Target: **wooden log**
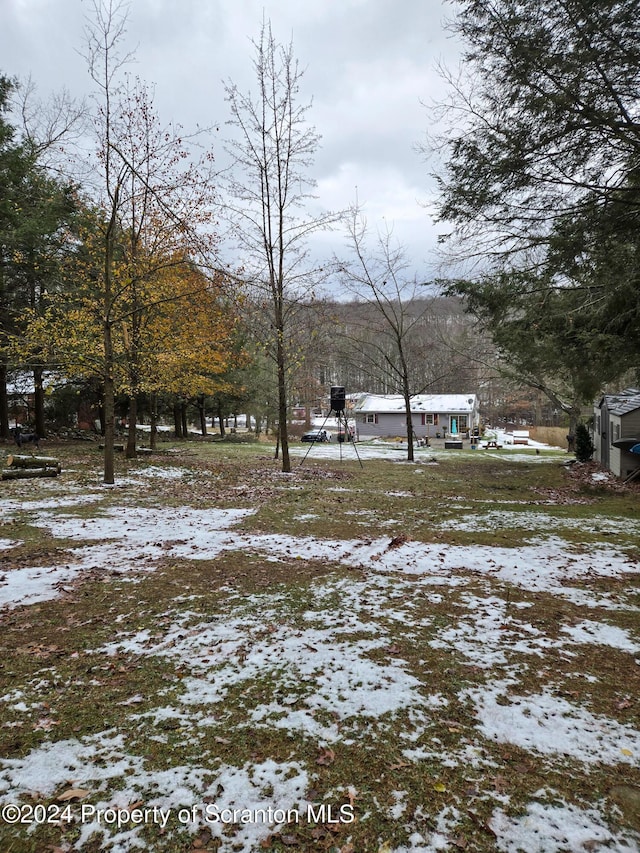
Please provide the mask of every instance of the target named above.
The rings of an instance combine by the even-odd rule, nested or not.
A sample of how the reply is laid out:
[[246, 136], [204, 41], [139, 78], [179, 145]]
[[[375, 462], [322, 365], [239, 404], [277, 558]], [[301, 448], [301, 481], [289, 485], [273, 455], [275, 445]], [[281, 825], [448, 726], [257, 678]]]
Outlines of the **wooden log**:
[[57, 477], [60, 472], [57, 468], [7, 468], [2, 473], [2, 480], [10, 480], [30, 478], [49, 477]]
[[7, 466], [14, 468], [56, 468], [60, 474], [61, 468], [61, 464], [57, 459], [49, 457], [43, 457], [11, 454], [7, 456]]

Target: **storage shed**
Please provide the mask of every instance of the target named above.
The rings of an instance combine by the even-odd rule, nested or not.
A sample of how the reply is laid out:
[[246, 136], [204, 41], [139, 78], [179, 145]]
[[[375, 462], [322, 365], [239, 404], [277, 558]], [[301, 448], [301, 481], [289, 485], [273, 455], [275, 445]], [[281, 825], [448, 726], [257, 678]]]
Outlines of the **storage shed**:
[[593, 441], [595, 449], [594, 459], [617, 476], [625, 479], [633, 476], [640, 467], [640, 453], [631, 450], [640, 444], [640, 389], [627, 389], [616, 394], [606, 394], [595, 404], [594, 411]]

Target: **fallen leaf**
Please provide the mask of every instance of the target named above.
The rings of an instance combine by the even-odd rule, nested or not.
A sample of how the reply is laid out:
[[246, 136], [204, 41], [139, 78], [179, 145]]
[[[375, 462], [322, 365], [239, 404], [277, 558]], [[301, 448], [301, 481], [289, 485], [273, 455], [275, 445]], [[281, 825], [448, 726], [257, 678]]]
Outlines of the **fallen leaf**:
[[61, 794], [56, 797], [57, 802], [62, 802], [67, 801], [73, 799], [82, 799], [90, 794], [90, 791], [86, 789], [76, 788], [70, 788], [65, 791]]
[[322, 748], [316, 762], [317, 764], [327, 766], [333, 763], [335, 759], [335, 754], [333, 750], [329, 748]]
[[442, 793], [447, 791], [447, 789], [446, 785], [440, 782], [436, 782], [433, 786], [434, 791]]
[[34, 726], [34, 731], [49, 731], [55, 726], [60, 725], [60, 721], [49, 718], [41, 718]]

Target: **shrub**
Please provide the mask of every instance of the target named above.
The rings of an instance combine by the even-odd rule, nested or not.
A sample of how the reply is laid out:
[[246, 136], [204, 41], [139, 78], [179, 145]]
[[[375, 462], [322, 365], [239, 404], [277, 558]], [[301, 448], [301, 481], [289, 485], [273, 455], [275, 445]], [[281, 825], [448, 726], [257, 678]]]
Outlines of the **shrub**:
[[595, 449], [588, 429], [585, 424], [578, 424], [576, 431], [576, 459], [580, 462], [588, 462], [592, 457]]

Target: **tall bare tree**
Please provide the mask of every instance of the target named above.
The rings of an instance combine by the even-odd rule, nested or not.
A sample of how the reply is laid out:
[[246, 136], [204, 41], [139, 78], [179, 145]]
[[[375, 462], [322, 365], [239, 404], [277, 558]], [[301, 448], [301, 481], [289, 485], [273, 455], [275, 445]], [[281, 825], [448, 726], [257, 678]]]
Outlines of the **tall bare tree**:
[[[416, 374], [412, 364], [416, 354], [416, 340], [422, 348], [421, 361], [426, 363], [424, 347], [429, 341], [421, 328], [428, 320], [431, 301], [426, 285], [408, 274], [408, 263], [402, 246], [396, 245], [389, 229], [371, 241], [366, 220], [355, 207], [349, 216], [347, 224], [351, 255], [348, 260], [337, 260], [340, 277], [345, 289], [372, 307], [379, 321], [375, 327], [375, 335], [371, 335], [371, 325], [364, 330], [362, 353], [379, 375], [384, 375], [387, 385], [404, 398], [408, 461], [414, 461], [414, 434], [410, 398], [424, 392], [435, 378], [427, 376], [426, 365]], [[421, 306], [418, 311], [410, 309], [417, 304]]]
[[258, 94], [243, 93], [230, 81], [225, 88], [231, 114], [230, 124], [237, 129], [237, 137], [227, 146], [233, 165], [229, 186], [229, 212], [235, 238], [242, 252], [246, 278], [259, 290], [265, 292], [265, 305], [269, 304], [271, 349], [277, 368], [279, 434], [283, 472], [290, 471], [287, 421], [288, 407], [289, 330], [300, 293], [310, 291], [316, 273], [308, 263], [307, 239], [311, 233], [328, 227], [336, 218], [328, 214], [314, 215], [305, 212], [314, 183], [308, 174], [319, 143], [319, 136], [307, 120], [310, 103], [299, 103], [302, 71], [294, 58], [292, 45], [282, 46], [276, 43], [269, 24], [263, 24], [255, 48], [254, 68]]

